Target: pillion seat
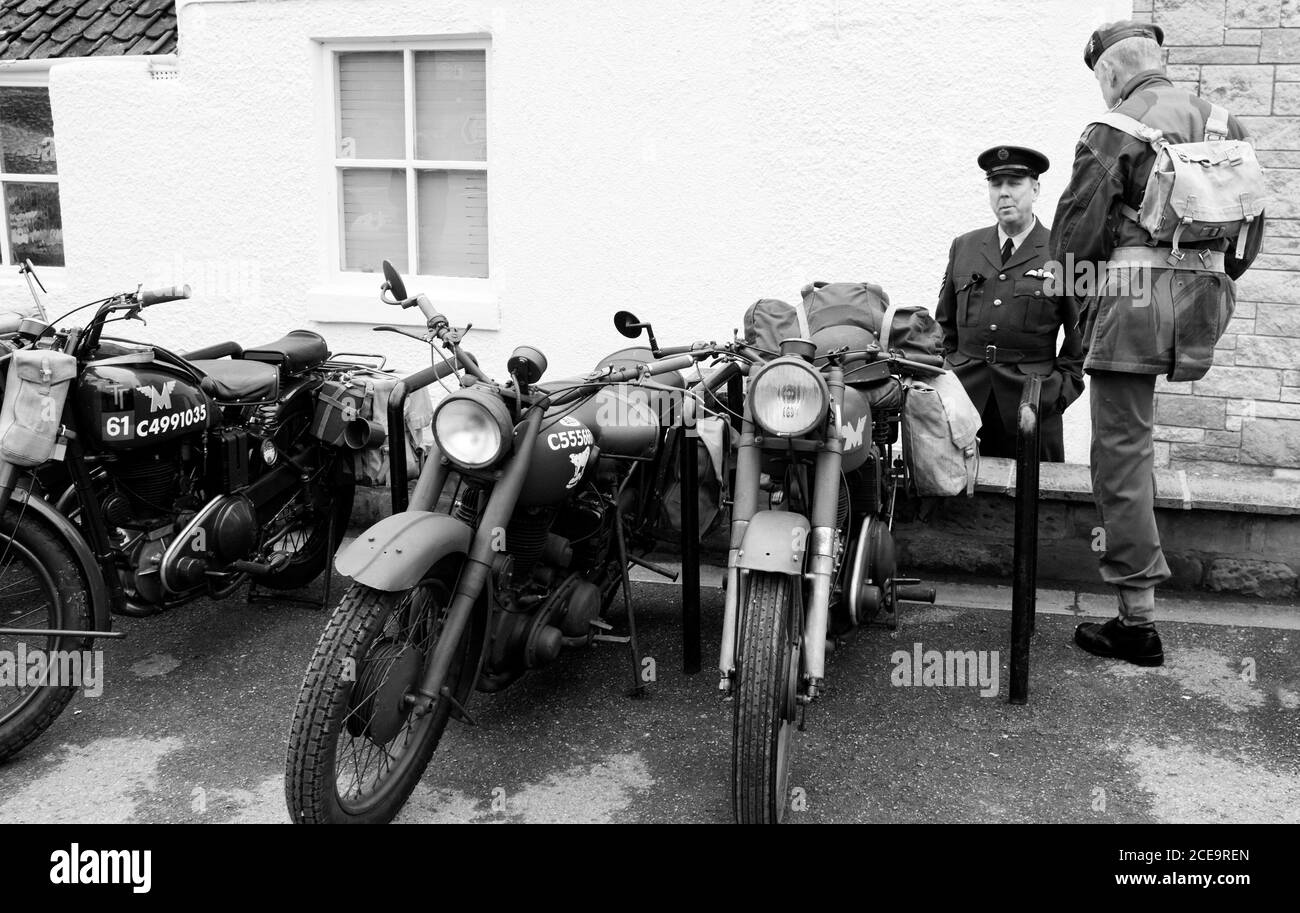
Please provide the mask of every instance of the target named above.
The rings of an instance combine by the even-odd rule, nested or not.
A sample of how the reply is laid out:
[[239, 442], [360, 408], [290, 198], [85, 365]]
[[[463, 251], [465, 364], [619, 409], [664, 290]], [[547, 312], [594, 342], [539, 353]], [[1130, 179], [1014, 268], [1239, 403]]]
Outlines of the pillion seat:
[[325, 361], [330, 355], [326, 340], [318, 334], [308, 330], [295, 330], [273, 342], [244, 349], [243, 360], [276, 364], [287, 374], [298, 374]]

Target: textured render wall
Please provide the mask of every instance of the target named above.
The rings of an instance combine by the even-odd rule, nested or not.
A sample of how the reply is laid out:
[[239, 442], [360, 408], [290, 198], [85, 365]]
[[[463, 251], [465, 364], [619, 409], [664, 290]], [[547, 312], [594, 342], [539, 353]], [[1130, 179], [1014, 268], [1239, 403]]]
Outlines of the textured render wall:
[[[322, 217], [322, 151], [314, 38], [490, 34], [491, 273], [502, 328], [471, 333], [471, 345], [495, 372], [515, 344], [536, 344], [551, 358], [551, 376], [579, 371], [622, 342], [607, 321], [614, 310], [627, 307], [654, 321], [663, 342], [728, 336], [749, 303], [762, 295], [792, 299], [812, 278], [877, 280], [898, 300], [933, 305], [952, 236], [993, 221], [974, 155], [996, 142], [1024, 143], [1050, 155], [1037, 212], [1049, 222], [1081, 129], [1103, 102], [1081, 58], [1085, 38], [1099, 22], [1129, 15], [1129, 2], [972, 0], [957, 7], [931, 3], [763, 0], [717, 3], [610, 4], [575, 0], [283, 0], [273, 3], [189, 1], [180, 10], [179, 80], [155, 81], [140, 63], [59, 65], [51, 74], [70, 268], [57, 296], [70, 302], [147, 277], [189, 279], [197, 288], [194, 302], [154, 311], [147, 334], [182, 347], [232, 335], [247, 341], [309, 323], [305, 291], [327, 280], [329, 243]], [[405, 367], [419, 366], [419, 347], [356, 324], [319, 324], [336, 349], [387, 350]], [[1067, 413], [1069, 457], [1086, 460], [1086, 402]]]
[[1196, 466], [1249, 474], [1300, 469], [1300, 0], [1135, 0], [1135, 14], [1154, 21], [1164, 29], [1171, 78], [1239, 115], [1254, 137], [1260, 160], [1267, 169], [1273, 198], [1264, 248], [1254, 267], [1239, 281], [1237, 311], [1215, 355], [1215, 366], [1204, 380], [1189, 384], [1159, 384], [1156, 411], [1157, 463], [1175, 468]]

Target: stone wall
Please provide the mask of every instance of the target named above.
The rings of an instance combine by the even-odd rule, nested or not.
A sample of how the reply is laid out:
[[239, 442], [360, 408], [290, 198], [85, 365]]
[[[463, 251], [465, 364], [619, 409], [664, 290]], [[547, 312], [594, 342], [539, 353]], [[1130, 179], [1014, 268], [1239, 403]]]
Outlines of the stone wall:
[[1134, 17], [1159, 24], [1164, 30], [1169, 76], [1178, 84], [1224, 106], [1239, 117], [1253, 135], [1261, 162], [1267, 168], [1272, 198], [1263, 250], [1252, 269], [1239, 281], [1236, 314], [1216, 351], [1215, 367], [1203, 380], [1190, 384], [1159, 383], [1156, 404], [1157, 465], [1175, 468], [1217, 469], [1245, 475], [1286, 474], [1300, 469], [1300, 100], [1300, 0], [1134, 0]]

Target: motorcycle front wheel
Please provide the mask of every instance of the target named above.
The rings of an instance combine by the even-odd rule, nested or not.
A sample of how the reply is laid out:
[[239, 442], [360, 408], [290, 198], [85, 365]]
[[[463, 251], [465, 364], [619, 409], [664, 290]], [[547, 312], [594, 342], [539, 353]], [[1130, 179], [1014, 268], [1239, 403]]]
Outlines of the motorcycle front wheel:
[[[73, 555], [66, 543], [21, 502], [11, 502], [0, 520], [0, 628], [14, 629], [91, 630], [92, 620], [90, 598]], [[70, 636], [0, 635], [0, 661], [10, 666], [8, 675], [0, 675], [0, 761], [16, 753], [48, 729], [83, 684], [65, 680], [74, 654], [91, 649], [92, 639]], [[48, 658], [43, 672], [31, 662], [38, 653]]]
[[[416, 719], [406, 698], [415, 689], [442, 634], [463, 555], [437, 566], [413, 589], [393, 594], [354, 583], [347, 591], [319, 641], [305, 676], [290, 732], [286, 774], [286, 799], [291, 820], [300, 823], [386, 823], [397, 815], [418, 782], [437, 747], [452, 712], [452, 704], [445, 697]], [[481, 633], [477, 613], [463, 634], [444, 685], [463, 707], [476, 673]]]
[[738, 823], [782, 823], [787, 810], [790, 761], [794, 729], [799, 653], [798, 635], [792, 636], [792, 577], [781, 574], [751, 571], [738, 627], [737, 665], [733, 697], [733, 729], [732, 784], [734, 816]]

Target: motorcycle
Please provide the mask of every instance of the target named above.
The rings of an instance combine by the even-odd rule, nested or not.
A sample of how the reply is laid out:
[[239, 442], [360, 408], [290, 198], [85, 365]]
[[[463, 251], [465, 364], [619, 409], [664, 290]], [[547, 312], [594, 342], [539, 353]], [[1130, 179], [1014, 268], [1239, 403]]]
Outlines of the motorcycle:
[[897, 494], [908, 481], [908, 467], [894, 455], [906, 393], [903, 377], [939, 375], [943, 369], [884, 351], [863, 331], [850, 329], [843, 345], [792, 338], [781, 340], [779, 353], [738, 340], [710, 351], [733, 371], [747, 375], [742, 404], [712, 399], [714, 413], [729, 416], [740, 429], [733, 467], [731, 534], [726, 572], [719, 689], [733, 704], [731, 792], [735, 819], [740, 823], [780, 823], [789, 805], [789, 775], [795, 725], [802, 729], [805, 710], [825, 689], [827, 645], [859, 627], [878, 623], [897, 629], [901, 602], [934, 602], [935, 589], [898, 575], [892, 529]]
[[[518, 347], [507, 362], [510, 381], [493, 382], [462, 344], [463, 332], [452, 327], [423, 293], [409, 298], [401, 275], [385, 260], [381, 298], [386, 304], [420, 308], [428, 323], [425, 335], [408, 334], [431, 346], [433, 365], [403, 382], [407, 392], [458, 375], [461, 383], [434, 407], [432, 452], [422, 468], [408, 507], [378, 522], [337, 554], [335, 569], [352, 580], [311, 657], [293, 719], [286, 762], [286, 801], [294, 823], [388, 822], [398, 813], [427, 767], [450, 719], [474, 725], [468, 707], [471, 691], [496, 692], [569, 650], [612, 639], [629, 647], [635, 695], [643, 688], [627, 569], [635, 563], [668, 575], [633, 552], [649, 548], [668, 427], [685, 385], [684, 375], [704, 354], [636, 347], [609, 355], [588, 376], [570, 381], [542, 382], [547, 359], [533, 347]], [[613, 636], [607, 616], [620, 591], [628, 634]], [[395, 499], [406, 496], [398, 446], [390, 453]], [[638, 335], [643, 326], [621, 311], [615, 324], [628, 335]], [[453, 474], [457, 479], [449, 499], [439, 501]]]
[[[84, 655], [96, 640], [124, 636], [112, 630], [110, 614], [145, 617], [202, 597], [225, 598], [246, 582], [273, 592], [302, 589], [322, 574], [346, 527], [353, 499], [353, 432], [346, 440], [322, 441], [317, 416], [329, 386], [359, 365], [331, 360], [325, 339], [301, 329], [271, 343], [246, 349], [231, 341], [183, 354], [102, 335], [106, 323], [139, 318], [146, 308], [189, 298], [189, 286], [117, 294], [82, 306], [52, 322], [40, 316], [21, 319], [0, 338], [0, 361], [7, 361], [0, 426], [0, 653], [7, 657], [47, 656], [45, 676], [0, 679], [0, 759], [12, 755], [42, 733], [68, 704], [80, 685], [54, 673], [56, 657]], [[97, 309], [86, 327], [58, 326], [68, 316], [89, 306]]]

